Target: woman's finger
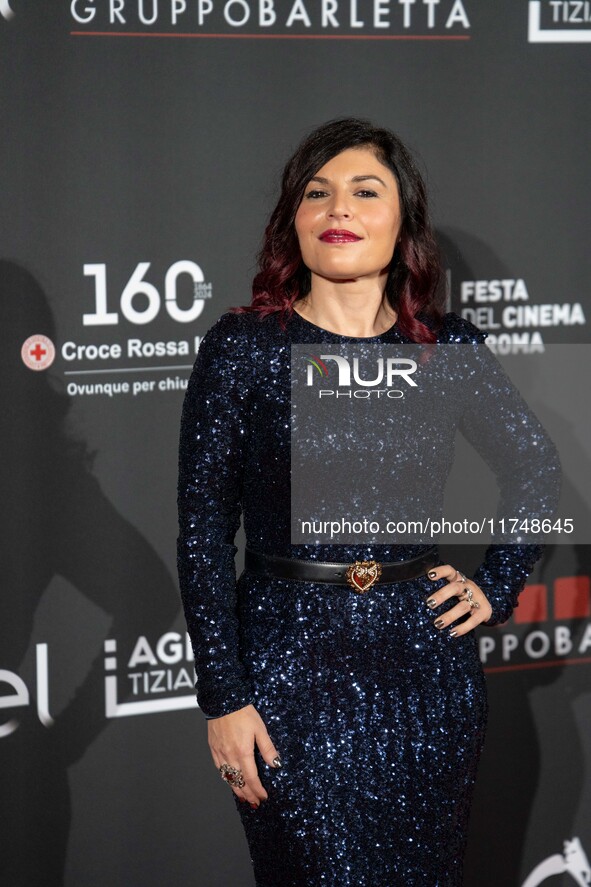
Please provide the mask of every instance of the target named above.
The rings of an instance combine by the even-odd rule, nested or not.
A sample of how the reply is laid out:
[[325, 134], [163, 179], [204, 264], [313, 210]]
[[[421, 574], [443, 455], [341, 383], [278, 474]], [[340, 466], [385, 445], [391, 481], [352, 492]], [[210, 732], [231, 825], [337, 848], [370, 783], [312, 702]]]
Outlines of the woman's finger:
[[448, 633], [453, 637], [459, 637], [473, 630], [484, 621], [478, 610], [472, 610], [472, 615], [459, 625], [451, 626]]
[[[222, 763], [224, 763], [215, 749], [210, 747], [210, 749], [212, 756], [213, 762], [221, 778], [220, 768]], [[236, 787], [230, 785], [230, 783], [227, 783], [231, 789], [240, 799], [244, 801], [245, 799], [241, 790]]]
[[280, 756], [269, 736], [266, 730], [262, 728], [255, 733], [255, 737], [258, 749], [261, 755], [267, 764], [274, 768], [278, 767], [277, 761], [279, 761], [279, 767], [281, 766], [280, 761]]
[[223, 761], [236, 769], [241, 771], [244, 781], [244, 785], [240, 787], [224, 780], [238, 798], [244, 802], [248, 802], [253, 806], [258, 806], [259, 800], [256, 794], [251, 788], [249, 784], [247, 775], [244, 766], [241, 765], [239, 756], [228, 756], [229, 760]]
[[[427, 606], [433, 610], [452, 597], [460, 597], [464, 595], [472, 580], [466, 578], [459, 570], [449, 564], [445, 565], [429, 571], [427, 575], [432, 582], [442, 579], [449, 579], [448, 583], [430, 594], [426, 601]], [[473, 582], [475, 588], [479, 587]]]
[[451, 627], [454, 622], [470, 613], [473, 609], [467, 600], [463, 600], [440, 616], [436, 618], [433, 624], [438, 630], [442, 631], [449, 627]]
[[[489, 620], [492, 614], [492, 608], [488, 600], [479, 586], [451, 565], [446, 564], [429, 571], [428, 576], [433, 582], [439, 579], [450, 579], [446, 585], [434, 592], [427, 598], [426, 603], [429, 608], [434, 610], [446, 601], [454, 597], [459, 599], [457, 604], [435, 619], [434, 624], [437, 629], [442, 630], [449, 628], [452, 636], [459, 636], [465, 634], [480, 624]], [[457, 626], [452, 625], [455, 621], [469, 613], [469, 618]]]
[[259, 777], [253, 752], [248, 754], [243, 754], [239, 759], [238, 765], [242, 771], [245, 781], [245, 785], [243, 788], [244, 795], [249, 802], [258, 806], [260, 802], [268, 798], [268, 794], [262, 784]]
[[241, 772], [244, 782], [243, 786], [233, 786], [229, 783], [236, 796], [242, 800], [246, 800], [253, 806], [258, 806], [262, 800], [266, 800], [268, 795], [259, 777], [255, 756], [255, 743], [266, 763], [273, 767], [281, 767], [280, 757], [269, 736], [263, 721], [253, 705], [249, 705], [227, 715], [208, 720], [208, 741], [214, 762], [219, 771], [221, 764], [228, 764]]
[[450, 583], [428, 596], [425, 602], [430, 609], [434, 610], [446, 601], [454, 597], [462, 598], [466, 593], [467, 583]]
[[461, 581], [460, 573], [450, 564], [443, 564], [439, 567], [435, 567], [426, 574], [434, 583], [438, 579], [447, 579], [449, 582], [459, 580]]
[[[461, 604], [468, 603], [463, 601], [448, 611], [441, 617], [436, 620], [434, 624], [438, 630], [443, 631], [447, 628], [452, 637], [464, 635], [475, 628], [491, 616], [481, 614], [480, 609], [470, 608], [460, 610]], [[453, 624], [466, 613], [470, 613], [469, 618], [457, 625]]]
[[436, 581], [442, 579], [449, 579], [448, 583], [436, 591], [430, 594], [426, 600], [427, 605], [432, 609], [438, 608], [443, 602], [454, 596], [462, 596], [465, 592], [465, 588], [471, 580], [466, 580], [464, 576], [452, 566], [447, 564], [438, 567], [428, 572], [428, 578], [432, 581]]
[[[242, 800], [246, 800], [253, 806], [258, 806], [261, 801], [266, 799], [268, 795], [260, 781], [253, 752], [237, 751], [224, 757], [222, 763], [226, 763], [238, 770], [243, 774], [244, 785], [240, 787], [227, 783], [238, 797]], [[221, 760], [219, 752], [214, 758], [214, 760]]]

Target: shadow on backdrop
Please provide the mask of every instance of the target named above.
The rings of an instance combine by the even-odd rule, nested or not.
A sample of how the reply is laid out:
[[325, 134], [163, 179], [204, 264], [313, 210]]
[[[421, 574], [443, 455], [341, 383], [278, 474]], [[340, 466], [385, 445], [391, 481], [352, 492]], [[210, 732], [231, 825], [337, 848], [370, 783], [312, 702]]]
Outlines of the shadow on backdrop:
[[[486, 742], [479, 768], [472, 811], [464, 877], [465, 887], [519, 887], [529, 870], [529, 861], [523, 859], [526, 842], [535, 825], [535, 841], [547, 855], [561, 850], [563, 840], [573, 837], [572, 831], [582, 791], [581, 775], [584, 761], [573, 705], [577, 692], [573, 682], [565, 693], [562, 686], [553, 693], [551, 719], [557, 734], [544, 736], [544, 744], [560, 747], [560, 757], [551, 775], [542, 770], [542, 750], [535, 719], [534, 698], [537, 691], [562, 681], [565, 665], [489, 675], [487, 682], [490, 709]], [[450, 309], [461, 315], [462, 306], [458, 286], [463, 281], [484, 278], [507, 279], [513, 276], [487, 244], [458, 229], [446, 229], [437, 231], [437, 237], [451, 275]], [[591, 568], [591, 546], [548, 545], [527, 582], [545, 584], [551, 591], [555, 579], [562, 576], [588, 575]], [[442, 557], [471, 575], [482, 561], [486, 548], [474, 545], [441, 546]], [[541, 818], [533, 805], [537, 802], [542, 776], [548, 785], [548, 805]], [[580, 624], [561, 620], [576, 638]]]
[[[73, 438], [65, 428], [70, 401], [46, 372], [34, 372], [26, 368], [19, 355], [22, 344], [31, 334], [43, 334], [55, 341], [55, 325], [45, 294], [31, 274], [11, 261], [0, 261], [0, 361], [5, 394], [0, 472], [2, 494], [3, 590], [0, 606], [0, 668], [17, 673], [31, 641], [35, 613], [54, 576], [61, 576], [112, 619], [108, 634], [124, 644], [171, 623], [179, 612], [178, 592], [165, 566], [147, 540], [114, 508], [92, 473], [92, 457], [84, 443]], [[18, 728], [0, 738], [0, 883], [22, 887], [57, 887], [63, 883], [71, 810], [68, 767], [80, 759], [107, 724], [104, 712], [104, 659], [101, 645], [75, 693], [52, 727], [44, 727], [35, 713], [35, 700], [25, 708], [3, 710], [2, 724], [9, 722], [12, 714], [18, 717]], [[55, 613], [56, 620], [67, 622], [67, 614]], [[75, 648], [76, 636], [67, 639]]]

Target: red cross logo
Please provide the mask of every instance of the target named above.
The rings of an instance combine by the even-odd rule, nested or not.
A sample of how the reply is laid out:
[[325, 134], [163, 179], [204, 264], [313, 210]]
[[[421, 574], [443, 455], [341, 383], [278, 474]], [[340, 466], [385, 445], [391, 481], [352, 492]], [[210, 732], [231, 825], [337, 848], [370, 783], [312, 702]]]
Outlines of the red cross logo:
[[30, 350], [30, 356], [34, 358], [38, 361], [42, 359], [42, 358], [47, 352], [38, 341], [34, 348]]
[[36, 371], [45, 370], [52, 364], [55, 358], [55, 346], [49, 338], [41, 334], [37, 334], [29, 337], [23, 344], [21, 350], [21, 356], [23, 361], [28, 368]]

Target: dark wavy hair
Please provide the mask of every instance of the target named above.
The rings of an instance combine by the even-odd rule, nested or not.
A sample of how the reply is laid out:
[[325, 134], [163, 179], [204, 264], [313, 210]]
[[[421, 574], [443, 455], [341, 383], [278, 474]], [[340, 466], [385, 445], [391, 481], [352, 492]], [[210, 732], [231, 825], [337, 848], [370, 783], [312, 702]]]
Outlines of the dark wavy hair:
[[400, 237], [393, 256], [386, 284], [386, 296], [392, 308], [398, 312], [398, 329], [415, 342], [434, 342], [442, 316], [440, 285], [443, 279], [440, 254], [429, 219], [425, 184], [416, 163], [409, 151], [395, 134], [386, 129], [375, 127], [370, 121], [354, 118], [341, 118], [329, 122], [314, 130], [299, 146], [284, 169], [280, 196], [265, 231], [263, 245], [258, 257], [258, 271], [253, 281], [251, 305], [231, 308], [234, 313], [255, 312], [262, 318], [277, 312], [283, 329], [293, 310], [293, 304], [310, 292], [311, 278], [310, 272], [303, 262], [295, 229], [295, 217], [310, 179], [332, 158], [347, 149], [367, 147], [374, 150], [376, 156], [394, 175], [398, 184], [402, 215]]

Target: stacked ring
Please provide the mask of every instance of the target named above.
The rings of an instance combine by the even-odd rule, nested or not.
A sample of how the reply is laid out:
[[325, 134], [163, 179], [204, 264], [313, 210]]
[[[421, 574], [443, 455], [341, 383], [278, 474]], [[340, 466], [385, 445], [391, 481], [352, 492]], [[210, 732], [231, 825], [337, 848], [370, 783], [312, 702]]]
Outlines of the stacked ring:
[[467, 600], [469, 604], [471, 609], [480, 609], [480, 604], [473, 599], [473, 592], [471, 588], [466, 588], [466, 597], [462, 599]]

